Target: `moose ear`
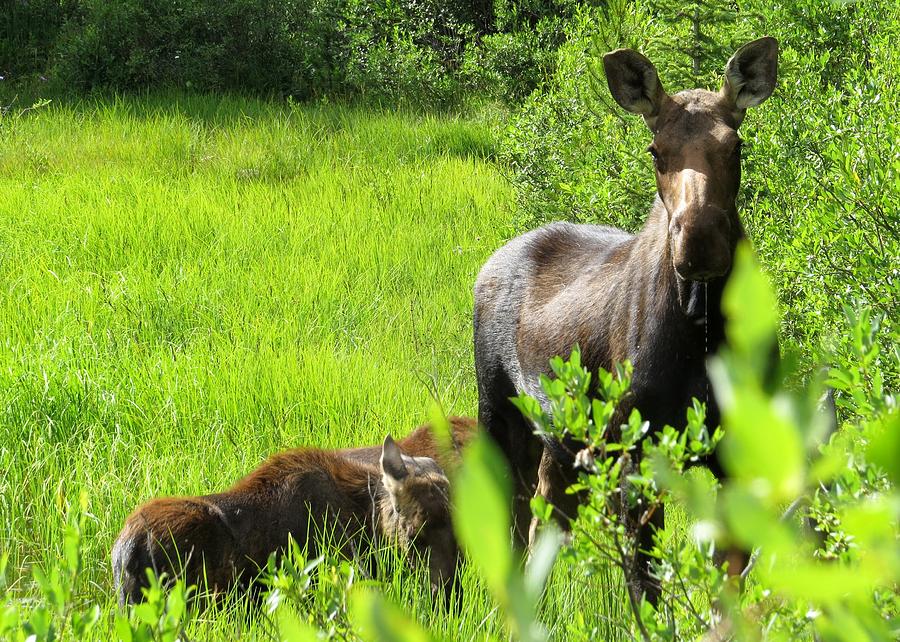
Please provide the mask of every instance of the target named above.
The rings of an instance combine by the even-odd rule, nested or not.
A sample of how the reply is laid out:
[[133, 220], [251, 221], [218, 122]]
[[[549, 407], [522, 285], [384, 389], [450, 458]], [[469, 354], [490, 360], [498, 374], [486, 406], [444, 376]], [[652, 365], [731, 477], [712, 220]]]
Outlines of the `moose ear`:
[[663, 102], [666, 97], [666, 93], [661, 84], [655, 67], [651, 61], [636, 51], [628, 49], [620, 49], [609, 53], [603, 57], [603, 63], [609, 89], [616, 102], [627, 111], [642, 115], [650, 127]]
[[721, 93], [733, 103], [739, 120], [743, 118], [743, 113], [747, 108], [759, 105], [773, 93], [777, 79], [778, 41], [771, 37], [763, 37], [742, 46], [729, 60], [725, 69], [725, 79]]
[[380, 462], [383, 475], [386, 484], [391, 481], [395, 482], [403, 480], [409, 474], [403, 459], [402, 453], [396, 443], [390, 435], [387, 435], [383, 444], [382, 453]]

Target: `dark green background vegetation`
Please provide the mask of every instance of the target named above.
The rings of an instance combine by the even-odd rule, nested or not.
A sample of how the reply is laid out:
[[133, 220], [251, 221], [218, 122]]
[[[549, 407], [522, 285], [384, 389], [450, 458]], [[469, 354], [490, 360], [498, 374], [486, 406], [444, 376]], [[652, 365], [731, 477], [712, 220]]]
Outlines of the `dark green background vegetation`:
[[43, 78], [66, 91], [83, 92], [101, 88], [131, 91], [163, 87], [189, 87], [201, 90], [228, 90], [290, 96], [300, 99], [340, 96], [441, 105], [458, 103], [464, 92], [522, 98], [536, 86], [552, 62], [552, 51], [563, 39], [566, 19], [575, 13], [576, 3], [564, 0], [558, 2], [398, 0], [92, 0], [11, 0], [11, 10], [0, 16], [0, 33], [10, 34], [0, 45], [0, 68], [11, 79]]

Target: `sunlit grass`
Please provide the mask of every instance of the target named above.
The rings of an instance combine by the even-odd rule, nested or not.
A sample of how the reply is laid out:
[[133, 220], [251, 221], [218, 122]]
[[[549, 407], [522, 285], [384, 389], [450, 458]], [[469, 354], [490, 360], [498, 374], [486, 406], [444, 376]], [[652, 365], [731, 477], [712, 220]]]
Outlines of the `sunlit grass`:
[[[278, 449], [304, 445], [339, 447], [379, 443], [387, 432], [402, 436], [423, 421], [434, 394], [450, 413], [473, 414], [476, 400], [471, 347], [472, 284], [482, 261], [512, 233], [512, 192], [491, 162], [493, 143], [489, 127], [454, 117], [372, 112], [337, 106], [303, 107], [234, 98], [171, 96], [55, 106], [0, 121], [0, 474], [0, 550], [9, 551], [14, 590], [28, 595], [28, 568], [52, 565], [60, 558], [66, 507], [84, 489], [89, 493], [92, 516], [85, 542], [84, 600], [100, 604], [109, 627], [115, 610], [108, 551], [127, 514], [139, 503], [156, 495], [201, 494], [223, 489]], [[464, 570], [464, 607], [454, 616], [433, 609], [424, 576], [399, 567], [383, 578], [389, 596], [437, 633], [463, 639], [502, 631], [502, 619], [471, 568]], [[562, 640], [573, 613], [598, 624], [605, 640], [615, 634], [611, 611], [623, 596], [617, 577], [577, 579], [558, 573], [545, 604], [546, 620]], [[265, 639], [266, 626], [243, 607], [202, 614], [192, 626], [194, 638]]]

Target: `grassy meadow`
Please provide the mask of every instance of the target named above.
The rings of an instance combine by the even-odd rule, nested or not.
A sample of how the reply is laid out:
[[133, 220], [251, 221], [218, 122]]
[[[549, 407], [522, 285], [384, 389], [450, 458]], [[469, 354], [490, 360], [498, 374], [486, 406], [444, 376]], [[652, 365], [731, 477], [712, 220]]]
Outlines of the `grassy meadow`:
[[[222, 489], [277, 450], [304, 445], [339, 447], [378, 443], [388, 433], [402, 436], [424, 420], [434, 397], [452, 414], [472, 414], [476, 403], [471, 344], [472, 283], [483, 260], [512, 233], [512, 190], [490, 162], [493, 136], [488, 126], [451, 117], [371, 112], [336, 106], [300, 107], [243, 99], [181, 95], [53, 105], [0, 121], [0, 445], [0, 550], [10, 554], [8, 579], [23, 597], [33, 592], [28, 572], [32, 566], [51, 567], [61, 557], [67, 508], [86, 490], [90, 514], [78, 600], [100, 604], [109, 638], [115, 609], [108, 551], [126, 516], [139, 503], [156, 495], [205, 493]], [[465, 577], [466, 606], [454, 617], [431, 612], [426, 580], [400, 568], [385, 580], [388, 594], [438, 632], [469, 637], [501, 627], [501, 619], [471, 570]], [[264, 627], [238, 610], [198, 617], [191, 633], [199, 639], [264, 637]], [[566, 581], [553, 590], [545, 620], [563, 627], [585, 588]], [[606, 590], [591, 589], [600, 628], [621, 600], [616, 585], [601, 577]]]
[[[432, 639], [544, 641], [544, 628], [551, 640], [716, 639], [816, 641], [900, 640], [900, 263], [900, 3], [890, 0], [713, 3], [696, 0], [515, 3], [368, 2], [272, 0], [22, 0], [0, 10], [0, 642], [249, 640], [376, 639], [358, 615], [391, 618], [378, 593], [423, 625]], [[628, 600], [619, 563], [620, 514], [604, 517], [621, 491], [613, 473], [589, 476], [589, 502], [555, 564], [539, 545], [525, 580], [507, 548], [504, 502], [487, 447], [475, 447], [457, 484], [456, 523], [469, 550], [456, 611], [433, 603], [425, 571], [399, 562], [396, 547], [362, 552], [385, 558], [375, 579], [368, 565], [330, 557], [267, 605], [237, 598], [184, 616], [179, 590], [120, 611], [113, 593], [110, 549], [128, 513], [152, 496], [205, 494], [224, 489], [278, 450], [302, 446], [330, 448], [371, 445], [406, 434], [436, 413], [474, 415], [477, 401], [472, 348], [473, 283], [481, 265], [507, 238], [555, 219], [639, 229], [656, 190], [646, 122], [622, 110], [608, 90], [602, 55], [625, 46], [651, 58], [666, 90], [722, 87], [724, 66], [740, 46], [766, 35], [778, 39], [778, 78], [772, 97], [750, 111], [740, 127], [742, 175], [737, 208], [765, 279], [750, 265], [727, 305], [729, 343], [711, 380], [735, 455], [717, 494], [688, 470], [688, 484], [651, 456], [630, 485], [652, 513], [665, 501], [667, 529], [658, 533], [655, 570], [664, 594], [657, 610]], [[712, 438], [688, 430], [653, 435], [669, 468], [680, 471]], [[732, 547], [761, 551], [739, 595], [726, 580], [717, 554]], [[785, 378], [774, 385], [760, 355], [770, 354], [775, 329]], [[285, 634], [295, 614], [319, 634]], [[395, 642], [429, 638], [399, 624]]]

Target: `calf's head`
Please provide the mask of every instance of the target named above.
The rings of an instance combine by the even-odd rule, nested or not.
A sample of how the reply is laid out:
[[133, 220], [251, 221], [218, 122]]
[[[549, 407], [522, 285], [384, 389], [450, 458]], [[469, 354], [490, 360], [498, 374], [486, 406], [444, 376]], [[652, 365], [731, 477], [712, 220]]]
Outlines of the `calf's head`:
[[430, 580], [433, 592], [442, 591], [445, 603], [449, 604], [451, 593], [456, 585], [459, 550], [452, 526], [449, 497], [449, 482], [443, 471], [433, 459], [426, 457], [411, 457], [403, 454], [389, 435], [383, 443], [381, 459], [382, 480], [390, 501], [390, 514], [384, 522], [385, 531], [396, 539], [415, 557], [428, 559]]
[[778, 47], [776, 39], [765, 37], [742, 46], [726, 64], [724, 84], [718, 93], [696, 89], [668, 95], [663, 88], [654, 65], [640, 53], [626, 49], [610, 52], [603, 60], [610, 92], [618, 104], [628, 111], [642, 115], [654, 138], [648, 149], [654, 160], [658, 195], [668, 214], [668, 241], [674, 269], [686, 281], [707, 281], [727, 274], [731, 266], [734, 249], [742, 233], [735, 203], [740, 181], [741, 141], [737, 132], [748, 108], [758, 105], [772, 94], [776, 82]]

